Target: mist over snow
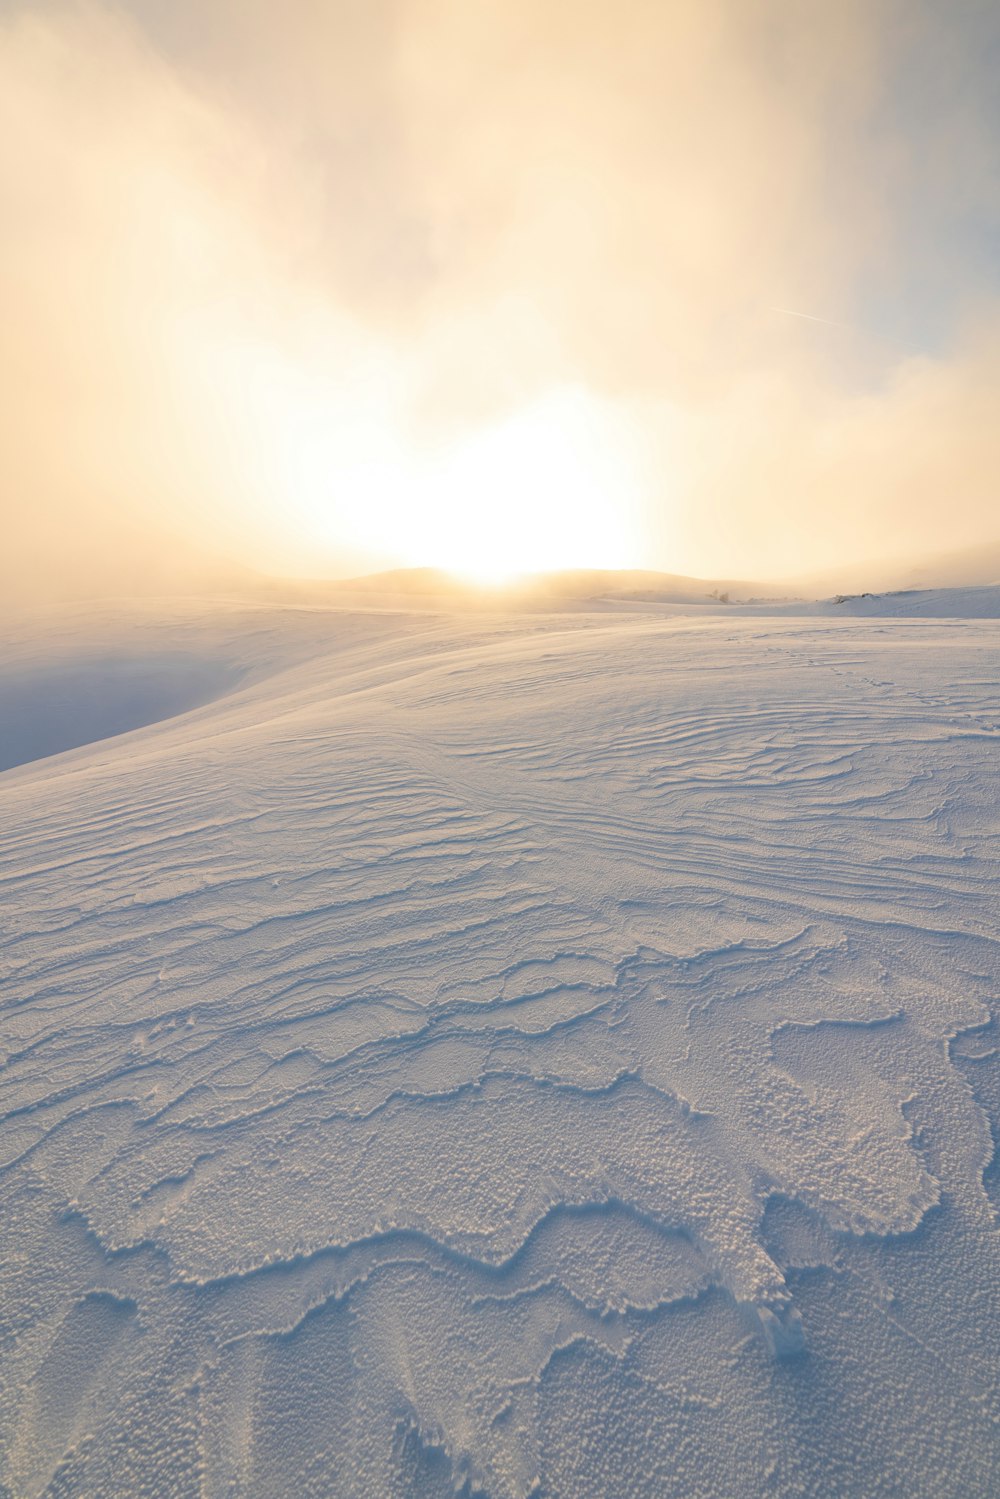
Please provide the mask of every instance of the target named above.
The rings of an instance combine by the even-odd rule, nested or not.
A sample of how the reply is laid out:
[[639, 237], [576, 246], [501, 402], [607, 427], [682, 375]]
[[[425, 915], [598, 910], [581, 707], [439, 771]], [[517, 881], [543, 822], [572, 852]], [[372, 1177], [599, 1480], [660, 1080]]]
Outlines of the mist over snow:
[[0, 6], [0, 317], [5, 335], [0, 372], [0, 595], [31, 600], [212, 587], [227, 567], [338, 577], [397, 566], [493, 567], [646, 566], [697, 576], [784, 577], [997, 542], [1000, 368], [998, 11], [979, 0], [845, 0], [833, 7], [768, 0], [637, 0], [622, 18], [603, 0], [564, 5], [523, 0], [326, 0], [243, 0], [5, 0]]
[[[1000, 1478], [997, 1182], [999, 599], [995, 588], [794, 606], [566, 600], [561, 608], [421, 606], [398, 591], [335, 605], [183, 601], [117, 612], [80, 610], [8, 635], [0, 686], [8, 768], [0, 777], [0, 877], [3, 893], [0, 1168], [0, 1489], [11, 1495], [595, 1496], [994, 1495]], [[92, 743], [58, 742], [59, 723], [79, 734], [81, 693], [90, 704]]]

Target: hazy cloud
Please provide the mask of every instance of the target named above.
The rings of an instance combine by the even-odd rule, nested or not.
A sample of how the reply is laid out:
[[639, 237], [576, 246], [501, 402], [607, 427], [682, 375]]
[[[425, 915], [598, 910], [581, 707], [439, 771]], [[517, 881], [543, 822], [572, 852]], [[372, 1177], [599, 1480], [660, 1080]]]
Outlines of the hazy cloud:
[[789, 572], [870, 554], [955, 545], [1000, 533], [994, 489], [998, 379], [996, 266], [988, 252], [998, 138], [987, 74], [992, 26], [981, 6], [955, 6], [949, 25], [917, 4], [806, 6], [762, 0], [469, 6], [454, 0], [377, 0], [362, 4], [158, 1], [116, 5], [41, 3], [0, 8], [0, 314], [4, 327], [0, 472], [8, 515], [3, 585], [119, 585], [196, 551], [255, 565], [323, 571], [427, 559], [457, 499], [438, 475], [460, 475], [470, 506], [497, 503], [495, 485], [479, 492], [471, 453], [496, 454], [490, 431], [535, 432], [538, 413], [572, 410], [621, 460], [632, 560], [700, 574]]

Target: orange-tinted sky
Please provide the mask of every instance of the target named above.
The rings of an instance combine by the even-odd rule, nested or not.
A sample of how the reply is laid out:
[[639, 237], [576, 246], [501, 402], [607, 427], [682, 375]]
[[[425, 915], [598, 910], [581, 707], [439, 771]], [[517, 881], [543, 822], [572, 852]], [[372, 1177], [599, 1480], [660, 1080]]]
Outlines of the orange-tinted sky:
[[137, 0], [131, 4], [0, 1], [0, 318], [0, 473], [8, 516], [0, 579], [6, 589], [120, 586], [199, 551], [267, 570], [336, 574], [399, 564], [435, 563], [480, 572], [564, 565], [645, 565], [704, 575], [775, 575], [971, 544], [1000, 537], [1000, 318], [998, 314], [998, 12], [989, 4], [696, 0], [625, 3], [434, 0], [212, 0]]

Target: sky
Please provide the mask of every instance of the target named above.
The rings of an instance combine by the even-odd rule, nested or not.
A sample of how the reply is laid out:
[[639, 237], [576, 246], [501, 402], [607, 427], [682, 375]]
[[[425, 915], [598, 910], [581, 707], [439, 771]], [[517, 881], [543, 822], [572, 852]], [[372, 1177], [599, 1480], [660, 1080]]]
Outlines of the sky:
[[0, 586], [9, 594], [135, 588], [222, 566], [315, 577], [427, 564], [485, 577], [558, 566], [643, 566], [706, 577], [777, 577], [1000, 540], [1000, 103], [1000, 8], [971, 0], [655, 0], [351, 0], [86, 0], [0, 0], [0, 482], [4, 499]]

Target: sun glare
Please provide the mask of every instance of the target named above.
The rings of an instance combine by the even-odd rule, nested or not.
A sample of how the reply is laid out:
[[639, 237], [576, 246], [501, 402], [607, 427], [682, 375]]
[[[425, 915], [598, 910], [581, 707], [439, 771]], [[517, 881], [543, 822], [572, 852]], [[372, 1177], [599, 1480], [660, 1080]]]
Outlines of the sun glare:
[[425, 476], [421, 508], [428, 534], [411, 538], [411, 554], [479, 582], [497, 584], [522, 574], [582, 566], [621, 566], [630, 562], [632, 503], [629, 460], [622, 441], [596, 402], [579, 391], [557, 392], [499, 424], [466, 439]]
[[558, 390], [502, 421], [468, 435], [452, 447], [417, 455], [394, 448], [385, 428], [370, 427], [367, 434], [332, 432], [298, 411], [287, 442], [284, 488], [292, 493], [284, 521], [299, 520], [307, 547], [346, 537], [357, 552], [383, 559], [386, 566], [432, 566], [484, 585], [499, 585], [524, 574], [579, 567], [621, 567], [633, 563], [638, 486], [628, 438], [614, 414], [584, 391]]

